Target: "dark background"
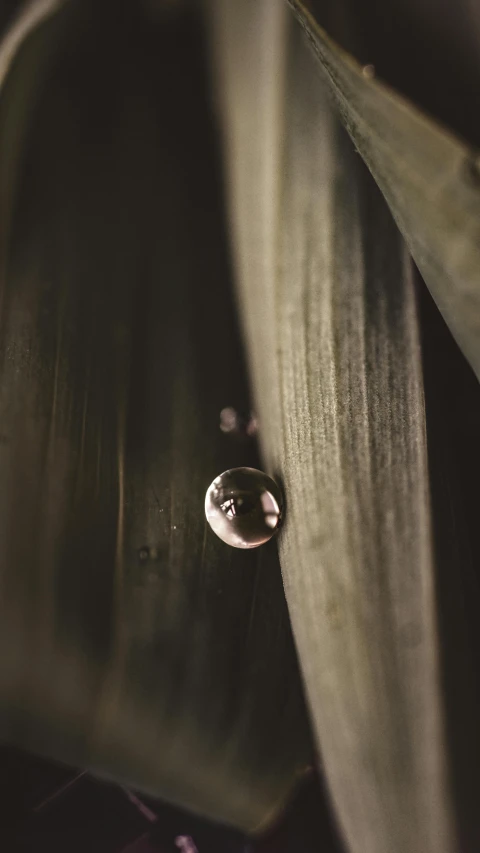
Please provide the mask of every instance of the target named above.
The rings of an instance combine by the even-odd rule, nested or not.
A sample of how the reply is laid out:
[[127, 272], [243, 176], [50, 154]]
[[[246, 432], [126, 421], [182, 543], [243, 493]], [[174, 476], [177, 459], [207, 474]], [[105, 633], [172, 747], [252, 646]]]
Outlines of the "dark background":
[[252, 840], [229, 828], [214, 824], [165, 803], [95, 778], [88, 773], [47, 761], [13, 748], [3, 747], [0, 752], [0, 848], [11, 853], [124, 853], [194, 853], [175, 842], [179, 836], [191, 837], [199, 853], [343, 853], [328, 809], [327, 800], [318, 775], [313, 772], [307, 777], [275, 826], [261, 838]]

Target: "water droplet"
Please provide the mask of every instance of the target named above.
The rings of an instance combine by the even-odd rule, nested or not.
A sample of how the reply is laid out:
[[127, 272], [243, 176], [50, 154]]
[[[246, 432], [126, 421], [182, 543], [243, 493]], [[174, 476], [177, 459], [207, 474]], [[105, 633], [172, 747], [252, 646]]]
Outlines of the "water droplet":
[[226, 407], [221, 410], [220, 415], [220, 428], [222, 432], [227, 433], [235, 432], [239, 427], [239, 417], [236, 411], [233, 407]]
[[375, 76], [375, 68], [373, 64], [368, 64], [364, 66], [363, 65], [362, 72], [363, 76], [368, 79], [373, 79]]
[[246, 432], [249, 437], [252, 437], [256, 435], [259, 427], [258, 420], [255, 414], [252, 413], [248, 422], [246, 426]]
[[145, 563], [149, 561], [159, 561], [162, 556], [162, 551], [160, 547], [155, 546], [151, 546], [143, 545], [138, 551], [138, 558], [140, 562]]
[[264, 473], [256, 469], [243, 467], [228, 470], [214, 480], [207, 491], [205, 501], [205, 510], [208, 523], [219, 538], [231, 546], [245, 549], [257, 547], [268, 541], [279, 528], [282, 518], [282, 497], [280, 489], [276, 483]]
[[222, 409], [220, 413], [220, 429], [223, 433], [231, 435], [235, 438], [241, 440], [249, 439], [255, 436], [258, 431], [258, 421], [256, 417], [253, 413], [243, 415], [235, 410], [234, 408], [229, 406]]
[[175, 844], [182, 853], [198, 853], [197, 848], [191, 836], [177, 836], [175, 839]]

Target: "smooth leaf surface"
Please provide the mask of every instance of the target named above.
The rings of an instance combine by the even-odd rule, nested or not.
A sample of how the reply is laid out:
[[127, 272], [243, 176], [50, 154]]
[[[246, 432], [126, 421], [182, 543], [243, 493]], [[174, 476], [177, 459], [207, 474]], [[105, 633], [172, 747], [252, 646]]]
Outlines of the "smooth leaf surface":
[[248, 413], [249, 401], [229, 284], [220, 196], [197, 26], [186, 16], [154, 28], [131, 3], [112, 17], [108, 5], [82, 2], [67, 7], [46, 74], [28, 106], [28, 121], [16, 135], [17, 106], [38, 68], [29, 38], [18, 53], [0, 97], [0, 147], [16, 137], [22, 145], [1, 163], [3, 273], [0, 312], [0, 734], [3, 739], [132, 785], [244, 829], [252, 829], [276, 813], [310, 758], [310, 738], [275, 546], [244, 554], [225, 545], [206, 529], [203, 507], [205, 490], [215, 476], [235, 464], [258, 464], [255, 445], [237, 443], [219, 430], [220, 410], [228, 404]]

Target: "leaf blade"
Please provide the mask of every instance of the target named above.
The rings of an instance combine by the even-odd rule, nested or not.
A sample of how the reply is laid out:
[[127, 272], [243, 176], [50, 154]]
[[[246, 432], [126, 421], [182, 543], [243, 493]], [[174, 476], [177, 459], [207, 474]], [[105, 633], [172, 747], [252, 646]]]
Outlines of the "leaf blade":
[[287, 497], [287, 521], [280, 546], [284, 583], [312, 715], [329, 788], [342, 830], [351, 851], [442, 851], [452, 853], [456, 849], [446, 753], [435, 596], [435, 558], [433, 553], [418, 310], [408, 254], [382, 197], [340, 127], [325, 90], [314, 78], [314, 65], [300, 37], [278, 3], [232, 3], [213, 4], [221, 115], [224, 127], [233, 248], [265, 458], [270, 469], [283, 479]]
[[480, 284], [479, 280], [480, 258], [479, 240], [480, 194], [477, 181], [472, 178], [472, 164], [477, 156], [468, 147], [434, 122], [428, 119], [404, 99], [377, 81], [364, 79], [358, 64], [334, 44], [319, 26], [300, 0], [288, 0], [325, 72], [346, 127], [385, 197], [423, 277], [452, 332], [476, 373], [480, 377]]
[[[255, 446], [237, 443], [219, 430], [220, 410], [229, 403], [248, 411], [249, 400], [228, 280], [220, 197], [196, 26], [188, 18], [160, 24], [155, 37], [134, 3], [121, 11], [112, 36], [109, 6], [71, 3], [45, 79], [37, 90], [27, 125], [17, 126], [6, 104], [16, 103], [39, 67], [26, 40], [1, 93], [0, 144], [18, 130], [22, 144], [12, 183], [7, 162], [1, 162], [3, 264], [0, 310], [0, 529], [0, 725], [5, 740], [152, 793], [249, 831], [275, 817], [310, 757], [310, 736], [275, 549], [244, 553], [227, 547], [207, 529], [203, 508], [205, 490], [218, 473], [235, 464], [258, 464]], [[179, 99], [170, 82], [172, 67], [178, 72]]]

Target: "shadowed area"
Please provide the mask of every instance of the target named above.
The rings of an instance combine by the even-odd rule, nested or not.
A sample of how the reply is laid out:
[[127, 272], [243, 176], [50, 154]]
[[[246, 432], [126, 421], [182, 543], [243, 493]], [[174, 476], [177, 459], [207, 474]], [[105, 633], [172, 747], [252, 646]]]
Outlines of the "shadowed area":
[[[203, 505], [206, 488], [219, 472], [236, 465], [259, 465], [254, 440], [239, 443], [220, 429], [220, 413], [227, 405], [248, 413], [250, 407], [226, 258], [223, 212], [198, 21], [188, 12], [153, 25], [135, 3], [101, 4], [71, 3], [58, 17], [58, 35], [25, 122], [21, 148], [15, 147], [15, 184], [8, 161], [1, 166], [2, 238], [8, 241], [8, 258], [1, 285], [0, 324], [0, 735], [5, 739], [149, 791], [249, 830], [268, 819], [279, 808], [311, 754], [310, 739], [275, 546], [244, 554], [223, 544], [206, 528]], [[0, 131], [8, 144], [26, 74], [36, 73], [31, 52], [43, 35], [36, 33], [19, 54], [0, 104]]]

